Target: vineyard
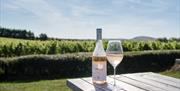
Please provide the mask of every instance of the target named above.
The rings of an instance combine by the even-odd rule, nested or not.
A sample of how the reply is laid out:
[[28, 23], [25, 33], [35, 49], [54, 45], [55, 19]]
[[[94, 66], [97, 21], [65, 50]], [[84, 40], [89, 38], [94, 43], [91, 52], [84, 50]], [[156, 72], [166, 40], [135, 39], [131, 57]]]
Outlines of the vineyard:
[[[95, 41], [91, 40], [49, 40], [45, 41], [35, 40], [25, 40], [21, 39], [5, 38], [0, 38], [0, 57], [9, 57], [25, 55], [38, 54], [62, 54], [67, 53], [86, 52], [92, 52], [94, 49], [95, 45]], [[135, 41], [127, 40], [122, 42], [124, 51], [134, 51], [153, 50], [173, 50], [180, 49], [180, 42], [174, 41], [163, 42], [157, 41]], [[104, 41], [104, 47], [105, 49], [107, 45], [107, 41]]]

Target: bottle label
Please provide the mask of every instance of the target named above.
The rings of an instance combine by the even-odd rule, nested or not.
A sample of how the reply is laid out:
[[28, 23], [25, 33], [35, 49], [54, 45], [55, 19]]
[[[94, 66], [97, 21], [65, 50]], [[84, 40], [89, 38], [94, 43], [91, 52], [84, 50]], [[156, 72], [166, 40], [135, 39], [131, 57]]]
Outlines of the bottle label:
[[92, 66], [92, 79], [96, 81], [105, 81], [106, 80], [107, 70], [106, 66], [107, 64], [106, 57], [93, 57]]

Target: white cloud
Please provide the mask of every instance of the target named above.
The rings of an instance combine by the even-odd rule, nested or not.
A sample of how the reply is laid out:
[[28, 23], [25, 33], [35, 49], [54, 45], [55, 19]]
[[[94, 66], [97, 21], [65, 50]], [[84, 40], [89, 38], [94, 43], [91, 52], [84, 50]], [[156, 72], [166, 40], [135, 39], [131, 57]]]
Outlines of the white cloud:
[[[95, 28], [99, 27], [103, 27], [104, 31], [104, 37], [112, 37], [116, 38], [123, 37], [129, 37], [131, 38], [138, 35], [142, 35], [157, 36], [162, 33], [162, 37], [163, 35], [170, 36], [178, 36], [171, 33], [167, 34], [167, 31], [169, 31], [169, 27], [173, 27], [169, 25], [168, 26], [167, 20], [159, 19], [148, 18], [146, 14], [144, 16], [132, 15], [132, 11], [124, 11], [131, 5], [133, 6], [129, 9], [135, 10], [135, 12], [138, 10], [144, 14], [146, 12], [150, 12], [152, 16], [153, 15], [158, 11], [164, 11], [165, 7], [167, 3], [160, 1], [153, 0], [152, 2], [145, 2], [141, 0], [113, 0], [111, 6], [111, 3], [107, 3], [108, 7], [103, 7], [99, 8], [98, 6], [93, 6], [93, 4], [83, 3], [77, 4], [78, 0], [71, 3], [65, 3], [68, 8], [69, 6], [70, 10], [70, 11], [63, 10], [63, 8], [57, 6], [53, 6], [53, 4], [45, 0], [15, 0], [10, 3], [9, 4], [9, 9], [16, 10], [22, 9], [32, 13], [32, 14], [38, 18], [36, 18], [38, 22], [32, 22], [34, 23], [31, 27], [36, 33], [40, 33], [44, 32], [53, 37], [74, 38], [95, 38]], [[64, 13], [67, 12], [71, 12], [69, 16], [65, 16]], [[140, 6], [144, 7], [148, 7], [148, 9], [140, 8], [136, 8]], [[136, 4], [140, 5], [138, 6], [134, 5]]]
[[94, 13], [92, 9], [89, 8], [91, 7], [86, 6], [82, 5], [84, 6], [80, 5], [71, 4], [70, 7], [71, 7], [72, 15], [76, 17], [81, 17], [90, 13]]
[[47, 3], [46, 1], [42, 0], [15, 0], [13, 1], [14, 5], [16, 5], [22, 8], [23, 9], [24, 9], [40, 17], [45, 17], [49, 15], [61, 16], [62, 15], [58, 12], [57, 11], [59, 10], [55, 10], [57, 9]]
[[[49, 32], [47, 33], [51, 36], [59, 37], [58, 35], [62, 36], [72, 37], [70, 36], [72, 35], [79, 35], [84, 32], [84, 34], [86, 34], [86, 32], [85, 32], [88, 28], [86, 27], [91, 26], [92, 26], [91, 23], [82, 21], [78, 21], [74, 20], [71, 18], [64, 16], [63, 15], [61, 11], [51, 5], [47, 2], [43, 0], [25, 0], [27, 1], [21, 0], [17, 0], [14, 4], [26, 10], [31, 12], [32, 13], [37, 16], [40, 22], [36, 23], [37, 25], [32, 27], [36, 27], [33, 29], [39, 30], [41, 31], [35, 31], [39, 33], [44, 32]], [[86, 11], [79, 10], [79, 7], [76, 12], [77, 12], [81, 14], [85, 12]], [[80, 30], [85, 30], [85, 31], [83, 31]], [[70, 34], [69, 34], [71, 31], [71, 35]], [[77, 8], [75, 7], [74, 7], [72, 8]], [[77, 36], [76, 36], [74, 37], [79, 37]]]
[[158, 38], [159, 37], [164, 37], [164, 36], [168, 37], [168, 38], [173, 36], [176, 37], [180, 36], [179, 34], [179, 30], [178, 29], [180, 28], [178, 24], [178, 26], [173, 24], [174, 23], [167, 22], [166, 20], [158, 19], [153, 19], [138, 17], [134, 18], [133, 16], [132, 18], [128, 17], [130, 18], [121, 19], [121, 21], [114, 22], [110, 22], [109, 24], [104, 25], [104, 30], [105, 28], [104, 35], [107, 38], [132, 38], [136, 36], [150, 36]]
[[115, 5], [119, 5], [123, 8], [121, 9], [128, 9], [132, 11], [136, 11], [138, 13], [149, 13], [147, 12], [151, 13], [162, 12], [166, 10], [167, 8], [168, 10], [169, 5], [167, 1], [168, 0], [114, 0], [111, 2]]
[[5, 10], [15, 11], [21, 8], [17, 7], [19, 6], [15, 6], [10, 4], [5, 4], [1, 6], [5, 6], [3, 7], [7, 9]]

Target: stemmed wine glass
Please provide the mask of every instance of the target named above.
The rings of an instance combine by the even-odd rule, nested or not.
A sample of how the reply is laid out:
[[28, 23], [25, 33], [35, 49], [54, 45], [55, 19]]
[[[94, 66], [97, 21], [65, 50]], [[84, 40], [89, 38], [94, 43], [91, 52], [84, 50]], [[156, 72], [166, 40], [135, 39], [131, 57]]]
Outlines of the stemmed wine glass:
[[114, 70], [114, 85], [112, 86], [116, 87], [115, 77], [116, 73], [116, 68], [121, 61], [122, 61], [123, 57], [123, 50], [122, 45], [120, 40], [110, 40], [108, 43], [106, 52], [107, 58], [110, 64], [113, 66]]

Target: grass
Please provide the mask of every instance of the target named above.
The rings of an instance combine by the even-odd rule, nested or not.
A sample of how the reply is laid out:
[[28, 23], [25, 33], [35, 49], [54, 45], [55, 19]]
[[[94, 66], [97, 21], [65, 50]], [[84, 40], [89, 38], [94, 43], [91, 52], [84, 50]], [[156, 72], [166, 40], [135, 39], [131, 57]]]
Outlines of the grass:
[[66, 79], [60, 79], [56, 80], [45, 80], [30, 82], [0, 82], [0, 91], [71, 91], [66, 85]]
[[169, 76], [180, 79], [180, 71], [163, 71], [165, 72], [160, 72], [160, 74], [164, 75]]
[[[66, 85], [66, 79], [58, 79], [56, 80], [43, 80], [31, 82], [15, 82], [17, 81], [13, 82], [0, 82], [0, 91], [71, 91]], [[160, 74], [173, 77], [180, 79], [180, 72], [178, 71], [163, 71], [165, 72], [160, 72]]]

